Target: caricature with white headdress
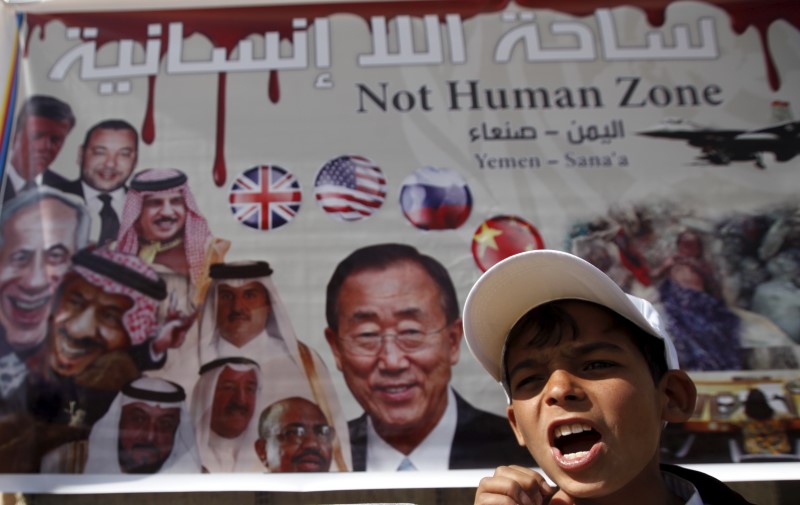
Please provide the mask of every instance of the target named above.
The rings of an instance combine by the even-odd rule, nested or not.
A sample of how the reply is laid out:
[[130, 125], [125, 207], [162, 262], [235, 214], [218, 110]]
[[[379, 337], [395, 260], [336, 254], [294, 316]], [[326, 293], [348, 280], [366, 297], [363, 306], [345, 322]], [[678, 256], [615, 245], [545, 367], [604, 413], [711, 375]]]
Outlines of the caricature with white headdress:
[[263, 408], [259, 393], [263, 385], [263, 378], [258, 364], [249, 358], [241, 357], [229, 357], [215, 360], [203, 365], [192, 395], [190, 410], [195, 430], [197, 447], [202, 463], [203, 471], [208, 473], [229, 472], [254, 472], [263, 471], [254, 448], [258, 435], [258, 414]]
[[[267, 405], [290, 396], [298, 396], [318, 404], [339, 435], [334, 452], [334, 470], [345, 471], [351, 468], [347, 422], [344, 416], [327, 367], [316, 352], [297, 338], [288, 313], [272, 280], [272, 268], [265, 261], [248, 261], [212, 265], [209, 272], [212, 282], [198, 320], [199, 346], [199, 361], [205, 363], [225, 356], [249, 356], [259, 363], [264, 382], [261, 393], [263, 404]], [[266, 301], [255, 307], [234, 300], [237, 296], [245, 297], [264, 296]]]
[[176, 384], [158, 378], [142, 377], [124, 386], [112, 403], [105, 415], [94, 424], [88, 439], [63, 445], [47, 454], [42, 461], [42, 473], [122, 474], [127, 473], [199, 473], [201, 469], [200, 459], [195, 443], [195, 437], [191, 419], [186, 407], [186, 395], [183, 389]]

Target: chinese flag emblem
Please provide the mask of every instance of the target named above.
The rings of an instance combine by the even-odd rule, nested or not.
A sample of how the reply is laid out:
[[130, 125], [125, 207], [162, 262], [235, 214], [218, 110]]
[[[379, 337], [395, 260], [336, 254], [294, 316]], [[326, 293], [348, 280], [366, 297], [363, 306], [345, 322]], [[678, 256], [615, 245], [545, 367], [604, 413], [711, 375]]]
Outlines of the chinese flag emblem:
[[474, 260], [479, 268], [484, 272], [500, 261], [517, 253], [544, 248], [544, 244], [538, 231], [535, 227], [523, 219], [516, 216], [501, 215], [493, 217], [483, 222], [474, 233], [471, 247]]

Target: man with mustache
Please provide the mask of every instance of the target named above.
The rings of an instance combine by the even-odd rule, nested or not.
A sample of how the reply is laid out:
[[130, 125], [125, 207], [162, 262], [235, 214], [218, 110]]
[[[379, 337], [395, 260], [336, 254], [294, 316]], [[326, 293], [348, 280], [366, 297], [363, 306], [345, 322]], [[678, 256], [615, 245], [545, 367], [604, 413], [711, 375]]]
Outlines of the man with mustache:
[[5, 169], [6, 174], [2, 200], [4, 204], [26, 188], [46, 186], [62, 189], [69, 181], [49, 167], [58, 155], [65, 140], [75, 123], [75, 117], [69, 105], [54, 97], [43, 95], [34, 95], [26, 99], [19, 112], [11, 145], [11, 149]]
[[65, 275], [55, 299], [48, 331], [47, 346], [43, 358], [36, 360], [43, 365], [32, 375], [28, 390], [29, 409], [36, 417], [50, 423], [90, 426], [105, 413], [108, 406], [123, 385], [140, 376], [142, 370], [158, 366], [156, 357], [172, 344], [164, 339], [172, 336], [171, 331], [161, 332], [156, 319], [156, 308], [166, 296], [165, 284], [153, 270], [137, 257], [102, 248], [94, 250], [83, 249], [74, 255], [72, 271]]
[[255, 444], [256, 453], [269, 472], [326, 472], [330, 469], [332, 450], [332, 443], [335, 437], [335, 431], [317, 405], [303, 398], [293, 397], [273, 403], [262, 412], [259, 422], [259, 438]]
[[177, 169], [147, 169], [136, 174], [131, 181], [124, 205], [116, 249], [122, 252], [137, 255], [154, 268], [167, 283], [169, 292], [182, 299], [187, 299], [193, 308], [202, 303], [210, 281], [207, 276], [208, 266], [213, 263], [221, 262], [231, 242], [213, 237], [189, 187], [187, 175]]
[[213, 237], [189, 187], [187, 175], [177, 169], [148, 169], [137, 173], [132, 179], [126, 197], [115, 250], [138, 256], [153, 268], [166, 283], [168, 296], [158, 309], [158, 321], [181, 318], [189, 329], [184, 347], [188, 352], [176, 351], [158, 372], [159, 376], [181, 384], [187, 390], [193, 386], [197, 370], [201, 363], [197, 359], [197, 333], [191, 324], [205, 297], [210, 281], [208, 275], [209, 265], [223, 261], [231, 242]]
[[77, 160], [80, 167], [80, 177], [63, 185], [63, 191], [79, 196], [85, 203], [93, 218], [92, 239], [101, 245], [116, 240], [119, 229], [119, 223], [126, 197], [127, 188], [126, 183], [136, 166], [138, 154], [138, 132], [129, 122], [119, 119], [108, 119], [95, 124], [87, 131], [83, 144], [79, 147]]
[[337, 439], [333, 451], [336, 468], [341, 471], [349, 469], [349, 444], [346, 434], [346, 420], [343, 414], [327, 368], [317, 353], [297, 338], [285, 307], [272, 280], [272, 268], [263, 260], [213, 264], [209, 273], [212, 283], [202, 309], [198, 324], [200, 361], [204, 363], [226, 356], [250, 356], [258, 362], [263, 377], [262, 398], [266, 405], [291, 396], [312, 399], [337, 428], [345, 432], [344, 440]]
[[45, 187], [21, 192], [0, 213], [0, 413], [21, 409], [25, 402], [17, 397], [28, 370], [24, 361], [37, 352], [45, 338], [47, 331], [47, 320], [56, 290], [63, 276], [70, 268], [72, 255], [88, 241], [89, 217], [83, 206], [57, 191]]
[[259, 464], [253, 449], [253, 445], [257, 436], [257, 428], [253, 421], [255, 412], [260, 409], [260, 392], [263, 382], [259, 365], [253, 360], [243, 357], [228, 357], [212, 361], [200, 367], [200, 376], [192, 394], [191, 412], [196, 435], [196, 443], [200, 456], [204, 472], [210, 473], [225, 472], [249, 472], [258, 471]]
[[155, 272], [137, 257], [102, 248], [94, 250], [84, 249], [72, 256], [72, 268], [63, 278], [53, 302], [45, 344], [25, 361], [29, 369], [23, 388], [26, 408], [12, 413], [0, 420], [0, 433], [9, 433], [9, 437], [0, 436], [0, 470], [11, 472], [36, 472], [40, 467], [42, 456], [59, 445], [86, 437], [91, 426], [104, 415], [116, 395], [125, 384], [141, 376], [141, 370], [158, 366], [157, 357], [181, 338], [172, 321], [160, 327], [156, 320], [156, 308], [166, 296], [164, 283]]
[[64, 445], [45, 456], [42, 465], [42, 473], [131, 474], [174, 473], [199, 473], [201, 468], [191, 421], [185, 406], [185, 392], [180, 386], [161, 379], [143, 377], [124, 385], [107, 412], [93, 427], [88, 439]]

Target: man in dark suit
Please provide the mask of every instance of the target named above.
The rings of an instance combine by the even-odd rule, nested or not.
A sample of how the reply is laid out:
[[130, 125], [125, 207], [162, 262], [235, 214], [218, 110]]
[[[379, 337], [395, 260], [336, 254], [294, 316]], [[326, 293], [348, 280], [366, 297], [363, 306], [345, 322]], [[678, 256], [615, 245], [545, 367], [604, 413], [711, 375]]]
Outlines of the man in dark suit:
[[327, 287], [325, 335], [350, 391], [365, 411], [364, 415], [349, 422], [353, 469], [358, 471], [433, 470], [485, 468], [500, 464], [534, 465], [533, 459], [518, 444], [505, 418], [474, 408], [449, 386], [452, 368], [459, 359], [462, 326], [455, 289], [447, 271], [439, 262], [410, 246], [399, 244], [381, 244], [356, 250], [338, 265]]
[[109, 119], [96, 124], [87, 131], [84, 141], [78, 151], [78, 163], [80, 167], [80, 177], [65, 184], [62, 189], [83, 199], [93, 219], [92, 239], [101, 245], [116, 239], [127, 190], [126, 184], [136, 166], [138, 151], [138, 133], [134, 127], [126, 121], [119, 119]]
[[19, 112], [11, 145], [11, 150], [5, 170], [5, 181], [2, 199], [4, 203], [24, 189], [35, 186], [50, 186], [62, 190], [67, 181], [63, 176], [51, 170], [50, 165], [59, 153], [67, 136], [75, 124], [75, 118], [69, 105], [54, 97], [43, 95], [33, 95], [25, 101]]

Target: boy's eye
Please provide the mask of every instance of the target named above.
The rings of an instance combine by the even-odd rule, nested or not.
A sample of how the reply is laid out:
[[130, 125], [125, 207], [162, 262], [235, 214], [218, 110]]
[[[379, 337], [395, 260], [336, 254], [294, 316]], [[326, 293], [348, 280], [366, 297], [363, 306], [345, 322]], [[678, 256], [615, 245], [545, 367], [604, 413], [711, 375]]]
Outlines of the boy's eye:
[[593, 361], [586, 364], [585, 370], [594, 370], [610, 368], [616, 366], [614, 363], [607, 361]]
[[519, 390], [524, 389], [529, 390], [533, 389], [540, 388], [544, 382], [544, 377], [541, 375], [528, 375], [522, 377], [513, 387], [514, 390]]

